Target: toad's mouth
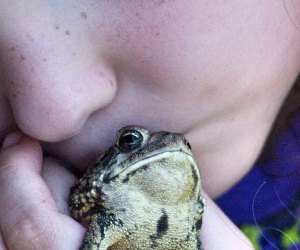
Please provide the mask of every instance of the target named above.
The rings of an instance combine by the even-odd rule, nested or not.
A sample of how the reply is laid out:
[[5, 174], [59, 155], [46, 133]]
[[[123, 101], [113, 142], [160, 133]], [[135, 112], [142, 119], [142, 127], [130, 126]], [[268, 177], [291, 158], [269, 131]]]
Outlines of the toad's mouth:
[[[148, 165], [148, 164], [160, 161], [164, 159], [174, 159], [174, 161], [181, 159], [183, 159], [188, 160], [191, 164], [195, 164], [196, 165], [194, 157], [192, 155], [180, 150], [173, 150], [175, 151], [170, 151], [162, 152], [152, 155], [149, 156], [132, 163], [130, 165], [126, 166], [121, 166], [118, 171], [111, 173], [113, 174], [109, 176], [109, 179], [113, 179], [117, 178], [121, 180], [121, 181], [127, 178], [127, 176], [141, 168]], [[123, 164], [126, 165], [126, 163]]]

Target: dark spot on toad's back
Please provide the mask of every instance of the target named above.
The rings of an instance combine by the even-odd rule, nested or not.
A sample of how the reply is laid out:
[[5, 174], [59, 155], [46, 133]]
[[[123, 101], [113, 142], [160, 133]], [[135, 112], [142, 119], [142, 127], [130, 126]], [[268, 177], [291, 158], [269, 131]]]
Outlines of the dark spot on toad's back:
[[202, 223], [202, 216], [196, 223], [196, 229], [197, 231], [201, 229]]
[[122, 227], [124, 224], [125, 223], [121, 220], [116, 218], [115, 214], [111, 214], [113, 213], [106, 215], [107, 214], [102, 214], [104, 215], [98, 217], [97, 222], [98, 226], [99, 224], [100, 230], [101, 239], [102, 241], [105, 237], [105, 231], [111, 227], [113, 225], [120, 227]]
[[192, 193], [198, 192], [197, 191], [197, 185], [199, 181], [199, 179], [195, 169], [195, 166], [191, 164], [190, 166], [192, 171], [192, 178], [194, 182], [194, 187], [193, 185]]
[[162, 210], [162, 214], [158, 221], [157, 222], [157, 238], [161, 238], [167, 231], [169, 226], [168, 221], [168, 216], [165, 210], [163, 208]]

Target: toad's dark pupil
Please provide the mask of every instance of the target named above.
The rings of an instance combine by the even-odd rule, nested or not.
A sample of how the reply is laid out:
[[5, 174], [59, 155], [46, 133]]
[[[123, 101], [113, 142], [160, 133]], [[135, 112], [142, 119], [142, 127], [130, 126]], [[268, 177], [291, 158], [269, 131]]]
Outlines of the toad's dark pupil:
[[122, 148], [127, 150], [129, 149], [133, 149], [138, 147], [141, 145], [143, 138], [141, 134], [135, 131], [130, 132], [129, 130], [129, 132], [125, 132], [120, 136], [118, 145]]

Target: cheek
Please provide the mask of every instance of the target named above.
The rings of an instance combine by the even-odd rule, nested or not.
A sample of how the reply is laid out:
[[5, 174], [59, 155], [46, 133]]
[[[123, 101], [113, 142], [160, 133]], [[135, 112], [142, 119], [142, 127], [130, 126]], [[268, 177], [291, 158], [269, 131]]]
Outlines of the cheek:
[[185, 44], [180, 37], [185, 37], [184, 31], [191, 32], [185, 27], [190, 21], [190, 11], [194, 6], [197, 1], [191, 1], [190, 6], [186, 7], [182, 6], [181, 0], [169, 1], [163, 1], [151, 0], [149, 1], [123, 1], [119, 2], [109, 1], [103, 1], [95, 4], [94, 11], [88, 12], [90, 22], [88, 27], [89, 29], [88, 36], [92, 38], [93, 45], [97, 44], [97, 48], [96, 53], [103, 54], [108, 60], [112, 61], [117, 68], [130, 68], [139, 72], [142, 68], [157, 73], [157, 69], [168, 66], [170, 68], [171, 55], [180, 52]]
[[151, 4], [154, 1], [150, 1], [131, 8], [127, 7], [121, 23], [118, 24], [114, 32], [107, 33], [107, 37], [112, 40], [115, 47], [110, 50], [113, 51], [113, 57], [117, 59], [120, 64], [122, 64], [122, 69], [134, 70], [142, 75], [148, 75], [155, 76], [159, 75], [164, 76], [169, 73], [173, 66], [179, 63], [178, 59], [181, 53], [186, 47], [184, 39], [179, 38], [184, 36], [183, 27], [187, 20], [181, 20], [186, 16], [183, 9], [178, 9], [176, 5], [176, 1], [167, 7], [161, 6], [161, 7]]
[[[153, 90], [165, 91], [164, 94], [171, 95], [182, 93], [183, 88], [188, 89], [190, 85], [195, 85], [195, 80], [199, 75], [198, 63], [201, 44], [201, 37], [199, 33], [203, 28], [202, 5], [197, 1], [189, 1], [189, 5], [182, 5], [182, 1], [143, 1], [139, 5], [135, 4], [120, 9], [116, 16], [122, 16], [122, 20], [116, 21], [113, 29], [108, 31], [105, 35], [110, 42], [109, 50], [113, 59], [118, 62], [120, 73], [129, 82], [142, 83], [143, 87]], [[165, 4], [157, 4], [161, 2]]]

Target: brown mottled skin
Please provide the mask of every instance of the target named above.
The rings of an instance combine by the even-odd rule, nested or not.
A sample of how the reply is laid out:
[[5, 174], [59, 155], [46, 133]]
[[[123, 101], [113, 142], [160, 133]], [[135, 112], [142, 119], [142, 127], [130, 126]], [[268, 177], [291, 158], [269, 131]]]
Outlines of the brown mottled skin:
[[80, 221], [90, 222], [81, 250], [96, 249], [100, 250], [109, 249], [148, 249], [184, 249], [188, 250], [203, 249], [199, 236], [204, 208], [204, 201], [201, 195], [200, 175], [189, 145], [184, 135], [161, 131], [152, 134], [144, 128], [137, 126], [128, 126], [118, 131], [116, 143], [97, 159], [95, 165], [91, 167], [72, 190], [70, 201], [70, 210], [73, 217]]

